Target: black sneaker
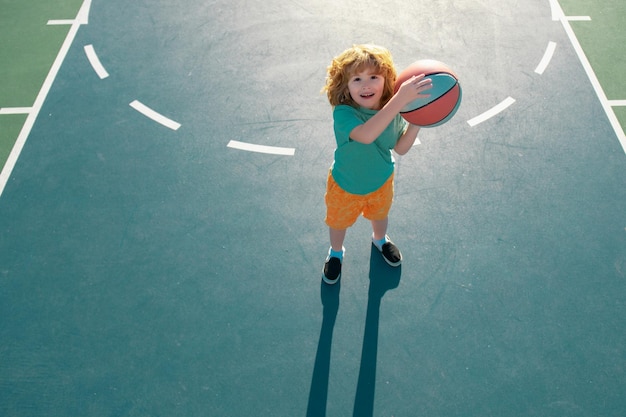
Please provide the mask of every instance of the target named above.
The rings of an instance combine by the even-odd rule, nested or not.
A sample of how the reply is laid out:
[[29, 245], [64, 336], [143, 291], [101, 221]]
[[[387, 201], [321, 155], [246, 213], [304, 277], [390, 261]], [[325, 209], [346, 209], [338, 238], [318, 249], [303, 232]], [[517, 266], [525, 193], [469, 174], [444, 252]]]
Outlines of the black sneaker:
[[340, 259], [336, 257], [328, 257], [325, 263], [323, 270], [323, 276], [322, 278], [324, 282], [331, 285], [337, 283], [341, 275], [341, 269], [342, 265]]
[[375, 244], [373, 243], [376, 248], [380, 251], [384, 259], [390, 266], [395, 267], [400, 266], [402, 259], [402, 255], [400, 251], [393, 242], [389, 240], [380, 248]]

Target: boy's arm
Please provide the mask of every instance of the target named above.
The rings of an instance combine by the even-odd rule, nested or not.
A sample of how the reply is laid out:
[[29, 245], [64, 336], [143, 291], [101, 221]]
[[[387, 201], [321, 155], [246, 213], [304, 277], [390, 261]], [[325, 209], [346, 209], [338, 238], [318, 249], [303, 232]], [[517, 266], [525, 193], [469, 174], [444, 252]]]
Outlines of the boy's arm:
[[403, 83], [399, 89], [384, 107], [380, 110], [366, 122], [354, 128], [350, 133], [350, 138], [358, 142], [366, 144], [371, 144], [378, 138], [404, 106], [418, 98], [424, 98], [430, 96], [426, 94], [421, 93], [432, 87], [431, 80], [425, 78], [424, 74], [421, 75], [413, 77]]
[[394, 150], [397, 154], [402, 155], [406, 154], [412, 147], [415, 141], [420, 130], [420, 126], [409, 124], [403, 135], [399, 139], [395, 145]]

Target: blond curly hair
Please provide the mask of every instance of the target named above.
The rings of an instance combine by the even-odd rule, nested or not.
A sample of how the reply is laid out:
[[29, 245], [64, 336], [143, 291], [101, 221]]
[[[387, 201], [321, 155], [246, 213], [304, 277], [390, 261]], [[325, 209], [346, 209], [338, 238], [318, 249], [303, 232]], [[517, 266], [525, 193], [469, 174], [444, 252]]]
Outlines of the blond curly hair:
[[332, 107], [342, 104], [346, 105], [357, 106], [350, 95], [348, 88], [348, 82], [353, 75], [367, 69], [373, 69], [373, 72], [382, 76], [385, 80], [385, 84], [381, 101], [381, 106], [384, 106], [393, 96], [395, 83], [397, 75], [390, 51], [383, 47], [370, 44], [363, 44], [352, 46], [333, 59], [331, 64], [327, 69], [326, 84], [321, 91], [326, 93]]

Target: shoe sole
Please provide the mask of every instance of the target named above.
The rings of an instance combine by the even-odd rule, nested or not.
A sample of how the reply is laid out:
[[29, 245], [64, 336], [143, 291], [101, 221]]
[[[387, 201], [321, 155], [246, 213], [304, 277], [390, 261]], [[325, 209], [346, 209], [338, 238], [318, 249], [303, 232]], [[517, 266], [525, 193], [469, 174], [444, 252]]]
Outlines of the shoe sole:
[[331, 280], [326, 277], [323, 272], [322, 277], [323, 282], [329, 285], [333, 285], [337, 283], [339, 280], [341, 276], [341, 273], [335, 280]]
[[396, 262], [395, 263], [390, 261], [386, 258], [381, 250], [372, 242], [372, 244], [378, 251], [385, 262], [389, 265], [393, 267], [397, 267], [401, 265], [403, 258], [401, 253], [400, 255], [400, 260]]
[[397, 267], [401, 265], [402, 261], [402, 258], [397, 262], [394, 263], [388, 260], [381, 252], [381, 255], [383, 259], [384, 259], [387, 264], [393, 267]]

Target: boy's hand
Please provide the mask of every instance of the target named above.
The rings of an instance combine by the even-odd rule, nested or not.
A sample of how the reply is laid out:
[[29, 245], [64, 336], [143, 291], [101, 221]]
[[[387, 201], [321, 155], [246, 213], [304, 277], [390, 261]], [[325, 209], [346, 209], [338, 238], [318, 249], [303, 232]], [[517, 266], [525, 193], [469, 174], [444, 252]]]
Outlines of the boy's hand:
[[420, 75], [412, 77], [402, 83], [396, 94], [406, 105], [413, 101], [420, 98], [428, 98], [431, 94], [424, 94], [424, 92], [432, 88], [432, 80], [429, 78], [425, 78], [425, 74], [420, 74]]

